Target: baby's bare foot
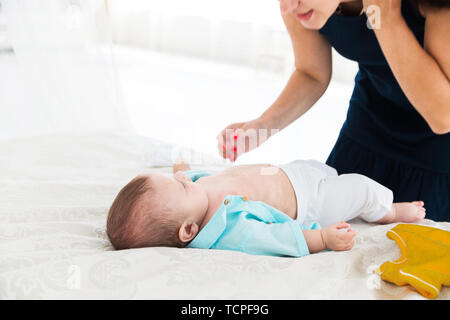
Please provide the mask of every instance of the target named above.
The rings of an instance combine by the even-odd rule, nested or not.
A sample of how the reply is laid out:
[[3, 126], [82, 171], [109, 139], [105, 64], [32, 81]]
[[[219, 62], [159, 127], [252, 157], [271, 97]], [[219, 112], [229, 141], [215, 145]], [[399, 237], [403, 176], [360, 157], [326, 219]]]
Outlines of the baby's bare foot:
[[378, 221], [380, 223], [388, 223], [403, 222], [407, 223], [416, 222], [420, 220], [424, 219], [426, 212], [423, 201], [413, 201], [415, 202], [410, 202], [394, 203], [391, 211], [387, 213], [385, 217]]

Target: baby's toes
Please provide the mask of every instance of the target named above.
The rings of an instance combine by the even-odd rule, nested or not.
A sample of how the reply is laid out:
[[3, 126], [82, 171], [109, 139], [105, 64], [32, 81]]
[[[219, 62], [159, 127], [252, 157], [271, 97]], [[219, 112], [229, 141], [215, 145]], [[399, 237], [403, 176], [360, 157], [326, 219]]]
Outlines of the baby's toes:
[[411, 203], [419, 207], [423, 207], [424, 206], [424, 202], [422, 201], [414, 201]]
[[418, 211], [417, 215], [418, 215], [419, 220], [421, 220], [425, 218], [426, 214], [426, 209], [424, 208], [420, 208]]
[[414, 222], [419, 221], [423, 219], [424, 219], [426, 213], [425, 208], [418, 208], [414, 215], [412, 216], [410, 217], [412, 217], [414, 221], [411, 222]]

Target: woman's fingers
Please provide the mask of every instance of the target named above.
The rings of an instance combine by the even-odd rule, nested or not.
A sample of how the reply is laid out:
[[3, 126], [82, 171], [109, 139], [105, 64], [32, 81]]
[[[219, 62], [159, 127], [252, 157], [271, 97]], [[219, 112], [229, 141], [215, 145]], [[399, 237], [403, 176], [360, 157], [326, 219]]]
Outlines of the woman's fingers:
[[224, 158], [230, 157], [230, 150], [231, 146], [229, 138], [230, 131], [234, 131], [234, 130], [228, 127], [227, 127], [219, 133], [220, 134], [216, 137], [218, 142], [217, 146], [219, 154]]
[[234, 146], [233, 144], [233, 150], [237, 156], [249, 151], [247, 146], [246, 143], [246, 132], [241, 128], [240, 128], [235, 131], [235, 135], [233, 137]]
[[228, 128], [227, 128], [217, 136], [218, 144], [218, 151], [220, 155], [224, 158], [231, 159], [229, 160], [233, 161], [236, 159], [237, 155], [237, 148], [236, 144], [237, 136], [234, 129]]
[[243, 130], [239, 127], [243, 123], [238, 123], [229, 126], [223, 130], [217, 137], [218, 143], [218, 150], [220, 155], [224, 158], [230, 159], [231, 161], [235, 161], [238, 155], [247, 152], [245, 145], [243, 148], [240, 141], [238, 141], [239, 137], [242, 133]]
[[232, 124], [223, 129], [217, 137], [218, 141], [218, 152], [223, 158], [227, 158], [234, 162], [241, 154], [248, 152], [256, 148], [268, 139], [267, 129], [260, 129], [267, 127], [258, 119], [247, 122], [241, 122]]

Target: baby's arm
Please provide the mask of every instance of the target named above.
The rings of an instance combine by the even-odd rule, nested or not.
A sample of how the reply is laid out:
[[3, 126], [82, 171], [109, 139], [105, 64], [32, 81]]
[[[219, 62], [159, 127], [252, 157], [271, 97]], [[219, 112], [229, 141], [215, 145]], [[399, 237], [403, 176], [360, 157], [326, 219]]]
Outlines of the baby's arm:
[[350, 225], [344, 222], [340, 222], [331, 225], [325, 229], [303, 230], [303, 234], [308, 246], [310, 253], [314, 253], [322, 251], [328, 249], [335, 251], [342, 251], [349, 250], [353, 247], [354, 243], [354, 238], [357, 232], [350, 229]]
[[312, 230], [303, 230], [303, 234], [307, 244], [310, 253], [314, 253], [322, 251], [326, 249], [326, 246], [324, 240], [323, 241], [322, 229], [316, 229]]
[[[249, 218], [244, 220], [247, 225], [243, 228], [249, 233], [245, 238], [244, 243], [239, 243], [235, 250], [243, 251], [251, 254], [300, 257], [327, 249], [338, 251], [345, 250], [350, 250], [354, 243], [353, 239], [357, 231], [343, 229], [351, 227], [347, 223], [343, 222], [334, 224], [324, 229], [310, 229], [306, 230], [301, 227], [297, 221], [292, 221], [268, 223], [254, 219]], [[227, 244], [227, 248], [230, 249], [230, 244]]]

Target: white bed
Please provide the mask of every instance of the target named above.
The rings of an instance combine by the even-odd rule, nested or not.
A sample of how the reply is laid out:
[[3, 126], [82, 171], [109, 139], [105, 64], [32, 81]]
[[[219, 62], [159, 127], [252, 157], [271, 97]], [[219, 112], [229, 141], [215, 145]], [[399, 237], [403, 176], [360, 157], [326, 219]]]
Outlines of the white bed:
[[[56, 10], [53, 1], [41, 2], [38, 11], [30, 10], [31, 1], [2, 1], [2, 10], [8, 14], [8, 31], [15, 54], [5, 53], [0, 58], [0, 299], [425, 299], [413, 290], [381, 282], [372, 270], [387, 260], [396, 259], [400, 253], [395, 243], [385, 237], [385, 232], [394, 225], [381, 226], [352, 221], [353, 228], [359, 231], [354, 248], [348, 252], [325, 252], [297, 259], [256, 256], [228, 251], [165, 248], [113, 251], [105, 233], [105, 220], [110, 205], [121, 187], [140, 172], [149, 171], [171, 174], [171, 164], [176, 148], [170, 142], [194, 148], [202, 153], [184, 149], [183, 156], [193, 159], [194, 166], [215, 171], [227, 165], [214, 156], [218, 131], [230, 123], [254, 118], [273, 103], [287, 82], [286, 76], [269, 74], [263, 64], [255, 63], [254, 54], [271, 67], [270, 61], [285, 61], [287, 51], [292, 60], [290, 47], [280, 46], [287, 35], [261, 25], [268, 39], [255, 32], [254, 14], [247, 23], [215, 20], [210, 26], [221, 36], [203, 37], [206, 31], [204, 17], [161, 19], [154, 12], [117, 1], [110, 1], [115, 28], [115, 60], [109, 49], [111, 37], [103, 0], [70, 2]], [[333, 59], [334, 80], [331, 85], [311, 111], [256, 150], [241, 157], [238, 163], [288, 161], [299, 158], [325, 161], [337, 137], [347, 111], [356, 64]], [[109, 133], [87, 133], [94, 131], [124, 132], [129, 126], [142, 135]], [[450, 230], [450, 224], [424, 220], [423, 224]], [[255, 35], [260, 46], [246, 53], [246, 46]], [[171, 53], [186, 53], [204, 53], [203, 57], [178, 57]], [[450, 299], [450, 291], [444, 287], [438, 299]], [[252, 67], [225, 63], [236, 60], [249, 62]], [[143, 137], [161, 137], [167, 143]], [[139, 50], [123, 44], [143, 45]], [[87, 132], [83, 134], [57, 134], [63, 132]], [[162, 22], [164, 28], [158, 29], [153, 24]]]
[[[3, 141], [0, 147], [0, 299], [392, 299], [425, 299], [409, 287], [399, 287], [380, 281], [372, 271], [384, 261], [396, 259], [400, 253], [395, 243], [385, 237], [385, 232], [394, 225], [381, 226], [352, 221], [353, 228], [359, 231], [354, 248], [348, 252], [324, 252], [297, 259], [255, 256], [229, 251], [165, 248], [154, 248], [120, 251], [113, 251], [105, 233], [105, 220], [109, 206], [119, 189], [139, 172], [150, 171], [171, 174], [170, 162], [173, 146], [157, 141], [133, 135], [104, 133], [95, 135], [52, 135]], [[202, 167], [214, 170], [222, 169], [215, 158], [205, 156]], [[422, 224], [450, 230], [450, 223], [441, 223], [425, 220]], [[445, 286], [438, 299], [450, 299], [450, 291]]]

